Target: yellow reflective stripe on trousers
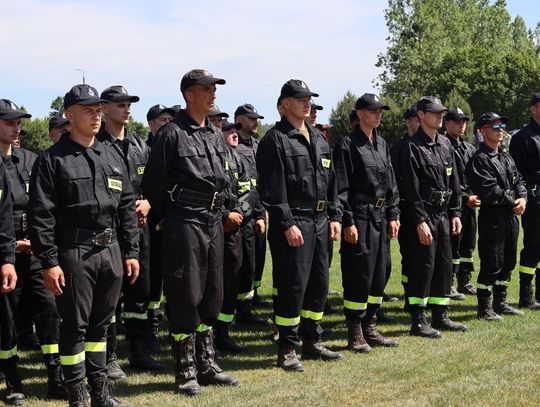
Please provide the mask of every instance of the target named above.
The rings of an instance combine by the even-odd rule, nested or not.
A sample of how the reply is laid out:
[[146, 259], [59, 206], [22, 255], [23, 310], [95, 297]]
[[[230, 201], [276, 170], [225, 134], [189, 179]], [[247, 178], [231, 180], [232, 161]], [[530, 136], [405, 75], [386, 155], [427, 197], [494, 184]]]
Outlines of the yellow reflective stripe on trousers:
[[274, 296], [278, 296], [278, 289], [275, 287], [273, 287], [272, 290], [272, 295]]
[[239, 293], [237, 296], [237, 300], [248, 300], [253, 298], [254, 294], [254, 290], [252, 289], [251, 291], [244, 293]]
[[319, 321], [322, 320], [324, 312], [316, 312], [302, 309], [301, 312], [301, 317], [304, 318], [310, 319], [315, 321]]
[[485, 290], [490, 291], [492, 290], [492, 286], [489, 286], [481, 283], [477, 283], [476, 285], [477, 289], [481, 289]]
[[401, 282], [404, 283], [408, 283], [408, 277], [407, 275], [403, 275], [402, 273], [401, 278]]
[[116, 315], [113, 315], [111, 319], [111, 323], [110, 321], [111, 324], [116, 323]]
[[147, 309], [151, 310], [155, 309], [159, 309], [160, 307], [160, 301], [151, 301], [153, 302], [149, 302]]
[[219, 313], [217, 320], [227, 323], [229, 323], [233, 321], [234, 319], [234, 314], [227, 314]]
[[8, 350], [0, 350], [0, 359], [5, 360], [6, 360], [18, 355], [18, 350], [17, 346], [15, 346], [12, 349]]
[[344, 308], [351, 310], [355, 310], [356, 311], [361, 310], [365, 310], [367, 306], [367, 303], [363, 303], [351, 301], [344, 299]]
[[428, 304], [435, 305], [442, 305], [442, 306], [451, 304], [450, 303], [450, 298], [446, 297], [428, 297]]
[[285, 326], [295, 326], [299, 324], [300, 322], [300, 317], [288, 318], [283, 317], [276, 315], [275, 317], [275, 321], [276, 325]]
[[383, 300], [383, 298], [382, 296], [378, 297], [372, 296], [368, 296], [368, 304], [382, 304]]
[[126, 312], [122, 312], [122, 317], [125, 319], [131, 319], [146, 320], [148, 319], [148, 315], [146, 312], [142, 313]]
[[42, 354], [55, 354], [59, 353], [59, 349], [58, 344], [43, 344], [45, 345], [41, 345], [41, 348]]
[[61, 366], [62, 365], [68, 366], [71, 365], [75, 365], [81, 363], [85, 361], [85, 352], [83, 351], [79, 353], [74, 355], [60, 355]]
[[408, 300], [409, 304], [412, 305], [427, 305], [428, 299], [428, 298], [413, 297], [409, 297]]
[[474, 261], [475, 260], [471, 257], [469, 258], [461, 257], [460, 260], [461, 263], [473, 263]]
[[457, 258], [459, 259], [452, 259], [452, 264], [455, 265], [459, 265], [461, 260], [462, 259]]
[[85, 342], [84, 346], [86, 352], [105, 352], [106, 350], [106, 342]]
[[171, 337], [172, 337], [174, 341], [179, 342], [184, 340], [190, 337], [192, 335], [190, 334], [182, 334], [184, 333], [175, 334], [171, 333]]
[[208, 331], [213, 328], [212, 327], [204, 324], [201, 324], [197, 327], [196, 331], [199, 332], [204, 332]]
[[497, 280], [495, 281], [495, 285], [500, 286], [509, 286], [510, 282], [509, 281], [505, 281]]
[[535, 267], [529, 267], [521, 265], [519, 267], [519, 272], [521, 273], [533, 275], [535, 274]]

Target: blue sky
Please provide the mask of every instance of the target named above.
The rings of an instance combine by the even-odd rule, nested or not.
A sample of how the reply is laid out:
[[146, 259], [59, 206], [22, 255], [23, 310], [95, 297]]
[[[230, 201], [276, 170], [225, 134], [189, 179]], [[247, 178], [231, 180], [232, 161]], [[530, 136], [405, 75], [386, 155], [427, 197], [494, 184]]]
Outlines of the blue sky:
[[[0, 19], [4, 40], [0, 70], [0, 98], [7, 98], [24, 107], [37, 118], [48, 115], [51, 100], [82, 80], [81, 68], [85, 70], [86, 81], [100, 91], [111, 85], [122, 84], [131, 93], [141, 96], [141, 101], [133, 105], [133, 117], [143, 122], [148, 108], [157, 103], [168, 105], [183, 104], [179, 90], [180, 77], [191, 68], [204, 68], [228, 81], [226, 85], [218, 87], [217, 102], [222, 111], [233, 113], [238, 105], [248, 102], [254, 104], [269, 124], [278, 119], [275, 104], [282, 84], [290, 78], [303, 79], [312, 90], [320, 94], [317, 103], [326, 107], [319, 117], [321, 122], [325, 122], [331, 108], [348, 89], [357, 94], [376, 91], [372, 83], [380, 71], [375, 66], [377, 54], [385, 50], [387, 33], [383, 13], [387, 1], [375, 0], [338, 0], [331, 2], [322, 0], [224, 1], [211, 0], [197, 1], [168, 0], [164, 1], [121, 0], [117, 1], [18, 0], [0, 2]], [[508, 9], [513, 16], [522, 15], [529, 27], [535, 27], [540, 18], [540, 8], [534, 0], [508, 0]]]

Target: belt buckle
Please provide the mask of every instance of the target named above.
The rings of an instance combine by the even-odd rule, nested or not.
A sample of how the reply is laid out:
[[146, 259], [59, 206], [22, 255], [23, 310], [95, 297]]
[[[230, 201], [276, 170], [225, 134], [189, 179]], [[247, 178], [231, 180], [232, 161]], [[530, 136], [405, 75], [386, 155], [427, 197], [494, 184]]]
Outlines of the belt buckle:
[[316, 206], [316, 210], [317, 212], [321, 212], [325, 209], [326, 201], [324, 200], [318, 200]]
[[214, 192], [210, 207], [210, 210], [213, 210], [215, 207], [216, 201], [218, 197], [218, 192], [216, 192], [218, 191]]
[[103, 232], [103, 246], [109, 246], [112, 242], [113, 229], [111, 228], [106, 228]]
[[172, 203], [176, 201], [176, 199], [174, 199], [173, 194], [175, 193], [176, 189], [178, 186], [178, 184], [175, 184], [171, 190], [167, 190], [168, 195], [169, 193], [169, 197]]
[[385, 203], [385, 199], [383, 198], [378, 198], [375, 204], [375, 208], [381, 208], [383, 207]]
[[27, 227], [27, 214], [25, 213], [23, 213], [21, 217], [20, 225], [23, 232], [26, 232], [28, 228]]

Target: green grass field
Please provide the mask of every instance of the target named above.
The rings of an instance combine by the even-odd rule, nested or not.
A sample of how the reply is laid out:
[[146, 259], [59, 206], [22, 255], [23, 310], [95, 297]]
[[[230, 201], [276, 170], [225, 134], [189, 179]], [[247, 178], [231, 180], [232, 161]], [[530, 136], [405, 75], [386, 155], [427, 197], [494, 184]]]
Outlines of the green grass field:
[[[200, 397], [192, 398], [174, 395], [173, 388], [172, 360], [167, 349], [160, 358], [171, 366], [171, 374], [156, 375], [142, 374], [130, 370], [127, 366], [125, 342], [121, 341], [119, 356], [130, 379], [116, 386], [116, 395], [136, 406], [414, 406], [540, 406], [540, 371], [539, 354], [540, 332], [540, 313], [526, 311], [525, 317], [506, 317], [500, 322], [490, 323], [476, 320], [476, 299], [469, 296], [465, 302], [451, 303], [451, 316], [469, 326], [469, 333], [444, 333], [442, 339], [434, 340], [416, 338], [408, 336], [409, 318], [402, 310], [402, 292], [400, 282], [400, 259], [396, 242], [392, 244], [394, 272], [386, 292], [399, 296], [401, 301], [382, 305], [388, 313], [400, 319], [396, 325], [380, 325], [381, 331], [400, 340], [400, 347], [387, 349], [376, 348], [369, 354], [355, 354], [345, 350], [346, 359], [342, 362], [330, 363], [308, 361], [304, 363], [306, 369], [305, 373], [287, 373], [276, 367], [276, 347], [270, 340], [270, 329], [254, 330], [236, 327], [233, 332], [234, 337], [249, 347], [249, 352], [242, 356], [226, 357], [218, 362], [228, 371], [240, 378], [241, 386], [234, 388], [206, 387]], [[37, 352], [22, 353], [21, 370], [30, 399], [29, 406], [65, 406], [68, 402], [49, 402], [43, 399], [46, 392], [45, 372]], [[338, 313], [324, 317], [323, 326], [334, 330], [325, 343], [334, 350], [344, 350], [346, 343], [346, 328], [342, 314]], [[335, 244], [335, 254], [331, 272], [331, 289], [341, 290], [339, 255]], [[267, 261], [262, 294], [268, 298], [271, 292], [270, 261]], [[514, 275], [511, 286], [510, 303], [516, 304], [518, 275]], [[271, 318], [271, 308], [258, 311], [265, 316]], [[341, 298], [331, 297], [332, 305], [341, 305]], [[478, 258], [474, 264], [478, 270]]]

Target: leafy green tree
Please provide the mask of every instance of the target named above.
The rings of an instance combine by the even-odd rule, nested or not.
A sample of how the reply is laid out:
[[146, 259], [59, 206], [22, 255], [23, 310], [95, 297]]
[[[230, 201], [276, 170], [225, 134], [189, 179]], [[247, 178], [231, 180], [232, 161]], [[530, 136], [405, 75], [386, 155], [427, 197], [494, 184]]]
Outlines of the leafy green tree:
[[48, 138], [48, 118], [35, 118], [30, 119], [22, 119], [22, 127], [26, 134], [20, 137], [21, 147], [25, 148], [38, 154], [52, 145], [52, 141]]
[[329, 131], [330, 135], [330, 139], [329, 142], [333, 145], [340, 139], [350, 133], [351, 129], [349, 118], [349, 114], [354, 107], [358, 97], [348, 90], [342, 99], [337, 104], [335, 108], [332, 108], [329, 118], [329, 124], [332, 126]]
[[458, 91], [454, 88], [450, 92], [446, 98], [443, 103], [448, 109], [452, 109], [459, 108], [470, 118], [464, 138], [471, 141], [473, 133], [474, 125], [474, 116], [471, 108], [469, 104], [466, 99], [461, 96]]
[[51, 111], [49, 114], [49, 117], [62, 116], [64, 113], [64, 108], [63, 101], [64, 103], [64, 98], [60, 96], [56, 97], [51, 103], [50, 107]]
[[149, 130], [149, 128], [143, 123], [136, 120], [131, 117], [130, 116], [129, 122], [127, 126], [128, 131], [132, 134], [136, 134], [144, 140], [146, 140], [148, 136]]

